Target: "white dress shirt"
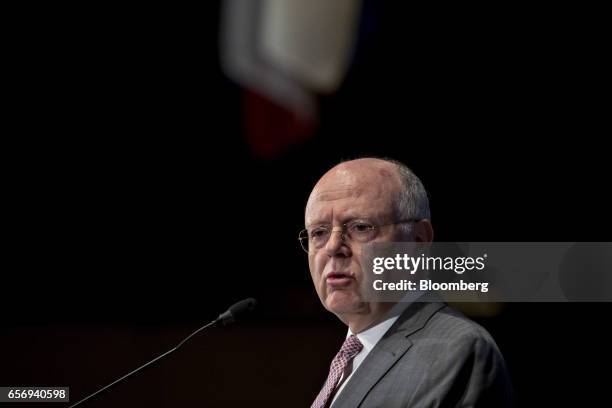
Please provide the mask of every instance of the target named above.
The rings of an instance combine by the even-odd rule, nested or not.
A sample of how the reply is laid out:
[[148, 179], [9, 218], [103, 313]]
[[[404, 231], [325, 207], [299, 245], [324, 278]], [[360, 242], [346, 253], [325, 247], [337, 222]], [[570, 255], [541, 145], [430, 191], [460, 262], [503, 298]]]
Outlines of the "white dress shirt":
[[[374, 326], [356, 335], [364, 347], [352, 360], [352, 369], [345, 381], [345, 373], [343, 373], [339, 383], [340, 385], [334, 396], [330, 406], [332, 406], [343, 389], [359, 366], [365, 359], [370, 352], [396, 321], [406, 308], [416, 299], [424, 293], [419, 291], [414, 293], [409, 292], [402, 301], [398, 303], [390, 310], [382, 321]], [[347, 338], [354, 333], [348, 328]]]

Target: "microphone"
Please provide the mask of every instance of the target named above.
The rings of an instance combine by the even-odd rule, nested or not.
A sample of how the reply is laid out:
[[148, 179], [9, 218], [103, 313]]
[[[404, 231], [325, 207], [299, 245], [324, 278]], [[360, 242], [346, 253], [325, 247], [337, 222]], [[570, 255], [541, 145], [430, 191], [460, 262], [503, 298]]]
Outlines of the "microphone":
[[238, 302], [233, 305], [225, 312], [219, 315], [219, 316], [215, 321], [225, 326], [232, 323], [236, 321], [236, 319], [242, 315], [252, 311], [255, 307], [257, 305], [257, 301], [253, 298], [249, 298]]
[[124, 380], [130, 377], [146, 367], [151, 365], [180, 348], [180, 347], [192, 337], [201, 331], [209, 327], [222, 325], [225, 326], [234, 322], [239, 318], [252, 311], [258, 303], [254, 298], [249, 298], [240, 301], [231, 306], [227, 311], [221, 314], [213, 321], [199, 328], [185, 338], [173, 348], [146, 363], [127, 374], [107, 385], [70, 406], [67, 408], [72, 408], [77, 406]]

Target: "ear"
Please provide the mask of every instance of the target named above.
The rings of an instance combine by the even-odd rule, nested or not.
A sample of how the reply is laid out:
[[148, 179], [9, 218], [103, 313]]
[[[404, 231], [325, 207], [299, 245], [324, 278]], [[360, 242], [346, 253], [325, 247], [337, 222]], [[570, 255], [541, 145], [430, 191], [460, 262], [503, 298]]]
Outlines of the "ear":
[[422, 219], [422, 220], [415, 222], [413, 226], [413, 238], [415, 242], [433, 242], [434, 234], [432, 225], [429, 219]]

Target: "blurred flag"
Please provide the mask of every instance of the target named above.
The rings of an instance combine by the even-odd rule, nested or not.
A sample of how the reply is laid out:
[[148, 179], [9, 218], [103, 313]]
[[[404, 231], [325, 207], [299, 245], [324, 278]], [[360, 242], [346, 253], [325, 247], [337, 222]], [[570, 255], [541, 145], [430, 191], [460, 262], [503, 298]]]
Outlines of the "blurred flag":
[[339, 88], [347, 72], [356, 40], [361, 0], [224, 0], [222, 7], [220, 57], [222, 69], [229, 78], [244, 88], [244, 117], [245, 135], [255, 155], [270, 158], [280, 155], [293, 146], [306, 140], [316, 129], [318, 120], [317, 94], [331, 94]]
[[286, 72], [312, 90], [323, 93], [332, 93], [339, 88], [348, 68], [356, 38], [361, 0], [266, 0], [261, 19], [262, 27], [260, 39], [261, 51], [268, 61]]

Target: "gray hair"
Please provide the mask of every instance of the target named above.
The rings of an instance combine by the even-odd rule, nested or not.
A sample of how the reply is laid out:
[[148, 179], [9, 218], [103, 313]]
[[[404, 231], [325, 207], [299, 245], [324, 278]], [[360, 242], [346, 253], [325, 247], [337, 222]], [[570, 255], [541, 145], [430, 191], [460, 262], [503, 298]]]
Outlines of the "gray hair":
[[399, 215], [405, 218], [430, 219], [431, 217], [427, 193], [420, 179], [404, 164], [396, 160], [387, 158], [381, 159], [397, 166], [398, 172], [403, 188], [399, 198], [398, 209]]

